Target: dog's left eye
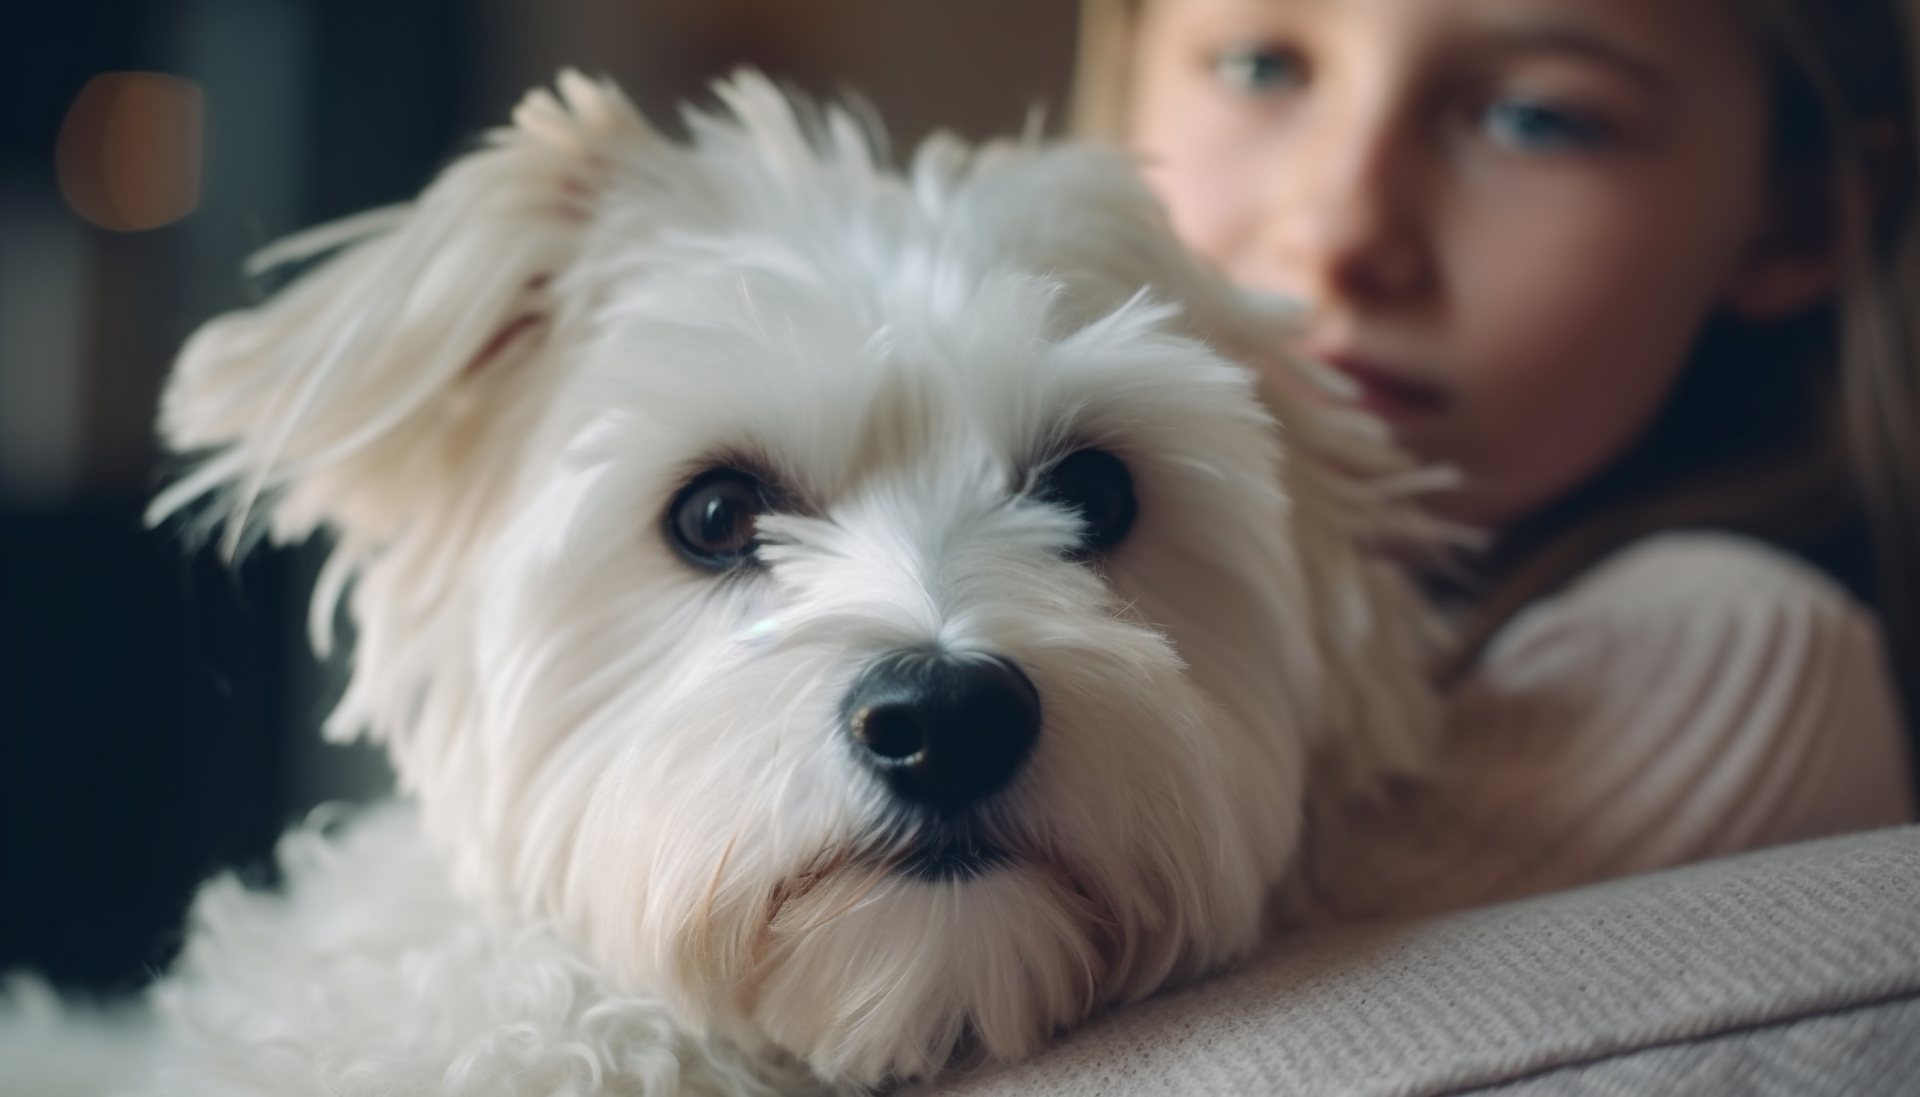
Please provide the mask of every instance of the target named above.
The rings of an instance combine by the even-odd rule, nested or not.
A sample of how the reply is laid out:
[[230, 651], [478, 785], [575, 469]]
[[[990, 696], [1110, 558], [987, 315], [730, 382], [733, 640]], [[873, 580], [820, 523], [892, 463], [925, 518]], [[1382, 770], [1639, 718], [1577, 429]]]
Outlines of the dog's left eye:
[[667, 539], [683, 559], [703, 570], [725, 571], [751, 558], [757, 546], [755, 519], [767, 509], [765, 488], [757, 477], [735, 468], [716, 468], [700, 475], [683, 487], [668, 508], [665, 522]]
[[1069, 454], [1042, 473], [1033, 492], [1040, 500], [1075, 510], [1083, 522], [1082, 544], [1071, 556], [1082, 560], [1115, 547], [1127, 537], [1138, 513], [1131, 475], [1124, 461], [1108, 451], [1089, 448]]

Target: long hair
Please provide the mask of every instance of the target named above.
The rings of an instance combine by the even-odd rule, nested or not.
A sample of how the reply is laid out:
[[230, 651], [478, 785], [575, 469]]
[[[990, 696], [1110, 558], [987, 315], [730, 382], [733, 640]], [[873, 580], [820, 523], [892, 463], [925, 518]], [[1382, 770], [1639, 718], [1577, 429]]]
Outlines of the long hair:
[[[1841, 274], [1832, 299], [1794, 318], [1757, 326], [1720, 314], [1709, 318], [1671, 395], [1638, 441], [1598, 474], [1548, 507], [1501, 532], [1473, 569], [1472, 609], [1446, 673], [1450, 679], [1469, 670], [1491, 638], [1523, 607], [1565, 585], [1612, 551], [1662, 528], [1713, 528], [1756, 536], [1803, 557], [1838, 579], [1877, 610], [1910, 723], [1920, 711], [1920, 202], [1915, 44], [1920, 38], [1911, 0], [1733, 0], [1764, 51], [1771, 76], [1771, 195], [1790, 236], [1783, 246], [1832, 249]], [[1135, 23], [1143, 0], [1085, 0], [1073, 119], [1082, 136], [1124, 141]]]

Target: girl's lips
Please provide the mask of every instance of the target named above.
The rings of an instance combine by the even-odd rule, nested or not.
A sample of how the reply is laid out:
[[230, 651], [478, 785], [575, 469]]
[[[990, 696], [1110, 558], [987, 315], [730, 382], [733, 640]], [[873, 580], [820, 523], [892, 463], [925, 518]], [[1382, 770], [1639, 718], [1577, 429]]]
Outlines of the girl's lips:
[[1447, 402], [1444, 392], [1438, 388], [1400, 377], [1359, 358], [1337, 354], [1325, 356], [1322, 360], [1355, 383], [1359, 391], [1356, 403], [1372, 413], [1388, 419], [1404, 417], [1439, 409]]

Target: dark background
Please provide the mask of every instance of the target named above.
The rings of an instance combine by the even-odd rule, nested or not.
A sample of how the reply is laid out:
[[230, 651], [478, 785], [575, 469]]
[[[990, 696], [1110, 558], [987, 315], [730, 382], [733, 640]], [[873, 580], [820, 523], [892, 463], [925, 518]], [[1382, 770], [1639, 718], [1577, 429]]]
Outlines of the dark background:
[[[141, 524], [140, 510], [167, 473], [151, 436], [154, 402], [172, 355], [197, 322], [260, 297], [239, 272], [246, 253], [293, 229], [412, 195], [481, 128], [501, 122], [520, 92], [567, 64], [617, 77], [656, 119], [725, 69], [749, 62], [816, 94], [857, 88], [877, 105], [903, 148], [938, 125], [975, 138], [1017, 129], [1035, 103], [1062, 117], [1075, 30], [1070, 0], [0, 0], [0, 970], [36, 968], [69, 988], [129, 990], [166, 964], [177, 944], [181, 914], [198, 880], [228, 867], [269, 883], [272, 840], [319, 801], [379, 796], [391, 782], [377, 754], [319, 744], [316, 729], [338, 687], [341, 665], [316, 665], [304, 643], [305, 600], [321, 546], [257, 550], [236, 568]], [[130, 70], [164, 72], [195, 82], [206, 101], [199, 205], [188, 217], [145, 232], [116, 232], [85, 222], [64, 199], [53, 167], [55, 142], [75, 97], [95, 74]]]

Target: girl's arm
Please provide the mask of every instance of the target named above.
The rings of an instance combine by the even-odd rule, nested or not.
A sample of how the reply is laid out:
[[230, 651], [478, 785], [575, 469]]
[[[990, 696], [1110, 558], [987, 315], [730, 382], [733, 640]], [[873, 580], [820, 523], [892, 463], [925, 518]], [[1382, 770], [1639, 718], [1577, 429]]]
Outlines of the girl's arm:
[[1608, 559], [1561, 595], [1539, 602], [1507, 626], [1451, 701], [1449, 737], [1432, 780], [1402, 788], [1382, 804], [1361, 807], [1313, 845], [1306, 870], [1318, 904], [1334, 917], [1421, 913], [1496, 901], [1784, 842], [1905, 822], [1915, 815], [1906, 742], [1875, 621], [1836, 585], [1791, 557], [1751, 540], [1713, 533], [1672, 533], [1649, 538]]

